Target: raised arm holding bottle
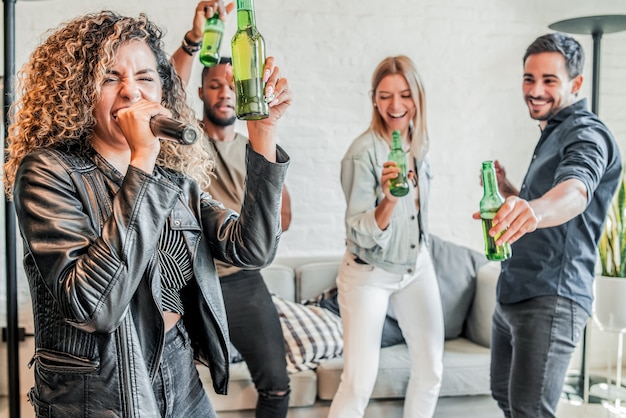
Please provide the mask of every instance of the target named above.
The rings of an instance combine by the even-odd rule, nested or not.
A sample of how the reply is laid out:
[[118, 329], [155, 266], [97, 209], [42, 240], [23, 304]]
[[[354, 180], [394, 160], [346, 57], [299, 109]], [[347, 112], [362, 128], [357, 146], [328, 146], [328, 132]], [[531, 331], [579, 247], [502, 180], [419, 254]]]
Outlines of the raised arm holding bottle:
[[[279, 318], [268, 289], [259, 270], [237, 267], [228, 262], [216, 261], [226, 311], [231, 342], [246, 363], [258, 395], [255, 413], [256, 418], [283, 418], [287, 416], [290, 391], [283, 334]], [[197, 93], [203, 103], [202, 124], [204, 131], [202, 142], [215, 158], [214, 173], [215, 177], [206, 190], [228, 208], [238, 212], [242, 209], [245, 189], [249, 172], [246, 162], [250, 139], [235, 130], [235, 109], [236, 99], [232, 65], [229, 57], [222, 56], [216, 64], [202, 68], [202, 81]], [[266, 66], [258, 71], [261, 75], [260, 84], [270, 90], [267, 95], [274, 89], [274, 98], [262, 101], [264, 105], [272, 108], [271, 115], [261, 120], [251, 120], [246, 123], [251, 137], [259, 134], [258, 130], [272, 129], [277, 118], [282, 114], [283, 108], [277, 105], [277, 98], [284, 99], [283, 95], [288, 96], [287, 80], [283, 78], [274, 86], [275, 78], [271, 79], [266, 76], [279, 70], [273, 64], [275, 60], [271, 57], [262, 61]], [[286, 231], [290, 222], [290, 199], [287, 190], [283, 185], [281, 204], [281, 230]], [[183, 57], [188, 61], [196, 61], [191, 57]]]
[[[177, 72], [186, 85], [190, 78], [194, 59], [197, 53], [202, 49], [205, 36], [205, 31], [208, 25], [210, 30], [211, 26], [220, 25], [212, 19], [217, 15], [221, 20], [225, 20], [228, 14], [233, 10], [235, 6], [232, 2], [225, 4], [223, 0], [207, 0], [198, 2], [195, 11], [191, 30], [187, 31], [184, 36], [180, 46], [172, 55], [171, 60], [175, 67]], [[219, 44], [210, 49], [218, 55], [209, 54], [208, 51], [202, 51], [200, 55], [204, 53], [207, 55], [206, 62], [209, 63], [213, 61], [217, 62], [219, 58], [219, 50], [215, 51], [216, 48], [221, 46], [221, 39], [215, 36], [208, 35], [207, 39]], [[213, 59], [209, 56], [213, 55]]]

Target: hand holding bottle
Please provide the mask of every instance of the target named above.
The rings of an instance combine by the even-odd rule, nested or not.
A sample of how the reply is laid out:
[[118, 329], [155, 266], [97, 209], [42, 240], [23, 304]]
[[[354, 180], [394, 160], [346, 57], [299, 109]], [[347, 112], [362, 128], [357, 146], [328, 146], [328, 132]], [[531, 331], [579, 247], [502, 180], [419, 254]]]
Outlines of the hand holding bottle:
[[225, 20], [227, 14], [234, 10], [235, 4], [231, 3], [224, 5], [224, 0], [206, 0], [198, 3], [194, 12], [193, 24], [191, 29], [185, 33], [181, 46], [176, 50], [172, 56], [172, 61], [177, 72], [184, 84], [189, 84], [192, 71], [193, 63], [197, 58], [196, 53], [200, 50], [202, 45], [205, 26], [208, 19], [218, 14], [221, 19]]
[[200, 1], [197, 5], [194, 15], [192, 29], [187, 34], [190, 40], [196, 42], [202, 42], [204, 28], [206, 21], [217, 13], [223, 21], [225, 20], [227, 15], [235, 8], [235, 4], [231, 2], [226, 5], [223, 0], [208, 0], [204, 1]]
[[[393, 161], [384, 162], [380, 180], [382, 190], [385, 196], [378, 204], [375, 211], [375, 219], [378, 226], [381, 230], [386, 229], [389, 225], [395, 207], [399, 199], [400, 198], [392, 194], [391, 189], [391, 181], [400, 175], [401, 170], [397, 163]], [[414, 175], [411, 170], [408, 175], [409, 180], [413, 181]]]
[[402, 174], [401, 169], [396, 162], [392, 161], [387, 161], [383, 163], [383, 167], [381, 177], [381, 187], [383, 192], [388, 201], [396, 203], [399, 198], [399, 196], [394, 195], [391, 190], [392, 188], [392, 181], [398, 178]]
[[[275, 161], [275, 147], [277, 135], [277, 122], [285, 113], [291, 104], [292, 98], [291, 91], [289, 87], [288, 80], [282, 76], [280, 69], [275, 63], [275, 57], [267, 57], [264, 67], [262, 80], [265, 85], [265, 89], [264, 98], [270, 109], [269, 116], [263, 119], [246, 121], [247, 125], [248, 134], [252, 148], [257, 152], [264, 155], [270, 161]], [[226, 76], [231, 84], [234, 84], [233, 68], [229, 65]]]
[[407, 155], [402, 146], [402, 138], [400, 130], [394, 130], [392, 133], [392, 146], [388, 157], [389, 161], [392, 161], [396, 163], [399, 171], [396, 177], [390, 180], [390, 191], [392, 195], [399, 197], [406, 196], [409, 192], [409, 187], [407, 175]]
[[[498, 210], [495, 215], [492, 221], [492, 226], [487, 233], [493, 237], [499, 236], [495, 241], [497, 245], [501, 245], [506, 242], [510, 244], [514, 243], [524, 235], [537, 229], [539, 223], [539, 219], [530, 202], [517, 196], [509, 196]], [[474, 219], [481, 219], [481, 214], [479, 210], [472, 215]]]
[[265, 62], [263, 76], [263, 81], [265, 84], [265, 101], [271, 110], [267, 123], [273, 123], [282, 117], [286, 110], [291, 105], [291, 92], [288, 87], [288, 80], [282, 77], [279, 67], [275, 65], [275, 57], [268, 57]]
[[496, 172], [493, 161], [484, 161], [482, 164], [481, 182], [484, 188], [484, 193], [480, 203], [480, 217], [482, 220], [485, 250], [484, 251], [487, 259], [494, 261], [502, 261], [510, 258], [512, 253], [510, 243], [506, 241], [502, 242], [501, 237], [506, 231], [505, 228], [493, 236], [493, 231], [497, 225], [495, 219], [498, 212], [505, 200], [499, 192]]

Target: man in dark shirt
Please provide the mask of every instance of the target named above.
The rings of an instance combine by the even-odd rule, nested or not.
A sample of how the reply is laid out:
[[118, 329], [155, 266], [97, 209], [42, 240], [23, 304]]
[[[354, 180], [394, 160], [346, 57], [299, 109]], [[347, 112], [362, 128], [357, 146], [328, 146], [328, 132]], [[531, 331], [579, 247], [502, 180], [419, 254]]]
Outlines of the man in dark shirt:
[[523, 93], [531, 117], [539, 122], [541, 134], [520, 191], [508, 181], [503, 166], [496, 164], [500, 192], [506, 197], [506, 201], [496, 215], [490, 235], [495, 236], [504, 231], [497, 243], [512, 243], [512, 258], [503, 262], [497, 289], [497, 304], [493, 319], [491, 350], [491, 383], [492, 393], [506, 417], [554, 417], [571, 357], [591, 312], [596, 247], [601, 234], [608, 207], [617, 187], [621, 172], [620, 153], [610, 131], [594, 114], [586, 110], [587, 101], [576, 99], [582, 84], [583, 50], [579, 43], [567, 35], [555, 33], [537, 38], [528, 48], [524, 57]]

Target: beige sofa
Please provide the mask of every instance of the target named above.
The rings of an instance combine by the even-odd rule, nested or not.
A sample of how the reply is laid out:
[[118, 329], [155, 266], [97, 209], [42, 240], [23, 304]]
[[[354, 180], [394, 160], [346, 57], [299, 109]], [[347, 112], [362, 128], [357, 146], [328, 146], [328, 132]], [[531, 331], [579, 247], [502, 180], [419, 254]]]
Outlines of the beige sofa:
[[[441, 397], [489, 394], [489, 350], [491, 319], [495, 303], [495, 289], [500, 264], [487, 263], [480, 254], [468, 249], [437, 239], [437, 243], [430, 246], [438, 275], [444, 308], [446, 331], [443, 380], [440, 393]], [[332, 257], [303, 257], [279, 259], [261, 271], [271, 291], [285, 299], [298, 302], [318, 296], [326, 289], [333, 287], [341, 256]], [[339, 356], [322, 362], [313, 370], [306, 370], [291, 374], [291, 388], [290, 407], [312, 406], [319, 400], [331, 400], [337, 390], [344, 360]], [[371, 399], [404, 398], [409, 372], [409, 360], [406, 345], [399, 344], [381, 349], [381, 358], [378, 376]], [[232, 364], [228, 396], [217, 395], [211, 390], [212, 384], [207, 367], [199, 366], [201, 378], [217, 411], [227, 411], [253, 409], [256, 403], [257, 395], [245, 362]], [[457, 323], [457, 330], [449, 329], [453, 322]]]

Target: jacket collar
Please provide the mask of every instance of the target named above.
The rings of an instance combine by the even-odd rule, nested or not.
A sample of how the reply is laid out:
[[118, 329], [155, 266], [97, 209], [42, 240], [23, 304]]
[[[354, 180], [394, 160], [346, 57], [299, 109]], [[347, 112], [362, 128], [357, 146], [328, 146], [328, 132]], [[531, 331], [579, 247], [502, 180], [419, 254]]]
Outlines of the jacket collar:
[[119, 185], [121, 185], [124, 177], [122, 173], [120, 172], [112, 165], [102, 156], [98, 152], [94, 150], [93, 153], [93, 161], [97, 169], [103, 173], [109, 179]]

